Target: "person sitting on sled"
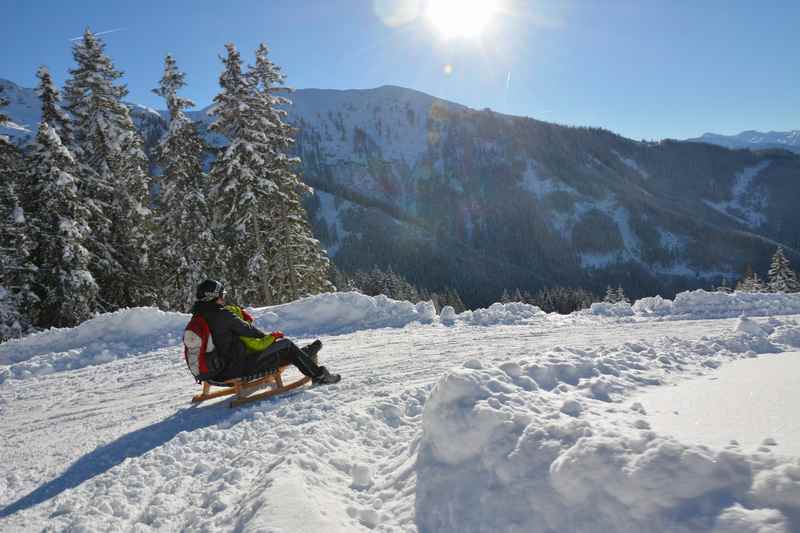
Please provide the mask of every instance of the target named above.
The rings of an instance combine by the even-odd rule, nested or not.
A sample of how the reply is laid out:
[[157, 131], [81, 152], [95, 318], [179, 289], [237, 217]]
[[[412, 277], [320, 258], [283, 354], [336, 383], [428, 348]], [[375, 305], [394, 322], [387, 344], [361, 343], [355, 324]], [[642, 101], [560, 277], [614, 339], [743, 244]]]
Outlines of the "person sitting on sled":
[[199, 314], [207, 321], [215, 349], [207, 355], [207, 365], [214, 381], [222, 381], [259, 375], [290, 364], [295, 366], [301, 373], [311, 378], [314, 384], [331, 384], [339, 382], [341, 378], [339, 374], [331, 374], [326, 367], [318, 365], [316, 356], [323, 344], [318, 340], [301, 349], [278, 331], [267, 335], [252, 325], [252, 317], [239, 307], [231, 305], [226, 307], [224, 302], [225, 292], [223, 284], [214, 280], [206, 280], [197, 287], [195, 303], [191, 311], [193, 315]]

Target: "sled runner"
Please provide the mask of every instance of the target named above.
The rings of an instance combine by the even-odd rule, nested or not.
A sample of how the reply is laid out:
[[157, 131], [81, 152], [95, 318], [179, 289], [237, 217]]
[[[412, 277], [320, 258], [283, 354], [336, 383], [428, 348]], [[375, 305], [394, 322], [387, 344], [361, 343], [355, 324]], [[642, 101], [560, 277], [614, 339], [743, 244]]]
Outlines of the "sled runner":
[[[282, 374], [288, 366], [284, 366], [272, 372], [263, 375], [245, 379], [241, 378], [219, 382], [211, 380], [202, 381], [203, 388], [201, 394], [194, 396], [191, 401], [197, 403], [210, 399], [232, 395], [236, 396], [229, 402], [231, 407], [280, 395], [291, 390], [298, 388], [310, 382], [312, 378], [304, 376], [296, 381], [287, 384], [283, 384]], [[270, 389], [259, 393], [247, 395], [247, 393], [264, 387], [271, 387]], [[211, 387], [222, 387], [222, 390], [211, 391]]]

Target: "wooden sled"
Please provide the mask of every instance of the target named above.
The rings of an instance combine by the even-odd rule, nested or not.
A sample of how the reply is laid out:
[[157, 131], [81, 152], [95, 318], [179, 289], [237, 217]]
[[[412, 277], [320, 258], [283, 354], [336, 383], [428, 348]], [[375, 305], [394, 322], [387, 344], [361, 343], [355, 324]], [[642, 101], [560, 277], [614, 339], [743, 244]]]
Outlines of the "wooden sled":
[[[229, 406], [234, 407], [239, 405], [264, 399], [279, 395], [302, 386], [311, 381], [310, 377], [304, 376], [300, 379], [288, 384], [284, 384], [281, 375], [288, 366], [284, 366], [274, 371], [252, 379], [239, 378], [222, 382], [206, 381], [201, 382], [203, 387], [201, 394], [194, 396], [191, 401], [197, 403], [207, 400], [232, 395], [236, 396], [231, 401]], [[248, 392], [262, 388], [268, 386], [272, 386], [269, 390], [259, 393], [247, 395]], [[224, 388], [221, 390], [211, 391], [211, 386]]]

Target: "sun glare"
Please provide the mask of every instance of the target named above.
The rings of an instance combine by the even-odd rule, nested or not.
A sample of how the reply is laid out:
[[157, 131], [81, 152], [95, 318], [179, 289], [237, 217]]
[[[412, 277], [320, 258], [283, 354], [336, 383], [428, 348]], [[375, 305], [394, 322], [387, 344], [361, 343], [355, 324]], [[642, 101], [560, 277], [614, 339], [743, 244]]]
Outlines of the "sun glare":
[[475, 37], [480, 35], [492, 17], [497, 8], [497, 0], [429, 0], [426, 13], [428, 18], [432, 23], [446, 38], [459, 37]]

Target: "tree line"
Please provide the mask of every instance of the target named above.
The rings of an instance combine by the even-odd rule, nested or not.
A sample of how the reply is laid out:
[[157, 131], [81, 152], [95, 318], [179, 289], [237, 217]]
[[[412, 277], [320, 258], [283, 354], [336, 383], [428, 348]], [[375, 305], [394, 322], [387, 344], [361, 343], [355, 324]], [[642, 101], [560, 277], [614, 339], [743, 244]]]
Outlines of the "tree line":
[[438, 313], [444, 306], [452, 306], [457, 313], [465, 311], [467, 307], [456, 289], [449, 287], [439, 290], [431, 291], [425, 288], [414, 285], [401, 275], [395, 272], [391, 266], [385, 271], [375, 265], [371, 270], [367, 271], [358, 270], [352, 273], [347, 273], [334, 267], [333, 272], [333, 279], [335, 286], [341, 290], [355, 291], [370, 296], [384, 295], [392, 299], [417, 303], [421, 301], [432, 301]]
[[[750, 266], [747, 267], [744, 277], [735, 285], [735, 290], [741, 292], [770, 292], [795, 293], [800, 292], [800, 281], [797, 273], [792, 268], [790, 262], [786, 257], [782, 247], [778, 247], [772, 258], [771, 265], [765, 280], [760, 277]], [[718, 289], [729, 293], [732, 290], [725, 284]]]
[[[293, 170], [300, 160], [288, 155], [295, 131], [285, 122], [288, 89], [281, 68], [269, 59], [267, 45], [261, 44], [255, 53], [255, 63], [245, 69], [237, 47], [228, 43], [219, 82], [221, 90], [214, 99], [212, 131], [226, 137], [228, 144], [214, 153], [203, 141], [184, 111], [195, 104], [178, 94], [187, 83], [174, 58], [167, 54], [162, 78], [153, 92], [165, 99], [170, 124], [156, 151], [157, 172], [151, 175], [141, 139], [122, 100], [128, 92], [101, 39], [87, 29], [72, 50], [75, 66], [69, 73], [62, 96], [45, 66], [37, 71], [42, 116], [34, 142], [23, 152], [0, 136], [0, 337], [20, 336], [36, 328], [73, 326], [100, 312], [135, 306], [157, 306], [163, 309], [186, 311], [193, 301], [195, 286], [207, 276], [222, 280], [232, 298], [249, 305], [272, 305], [334, 288], [329, 278], [329, 259], [318, 241], [314, 240], [301, 199], [308, 189]], [[207, 172], [203, 162], [210, 154], [214, 160]], [[9, 119], [0, 113], [0, 125]]]

